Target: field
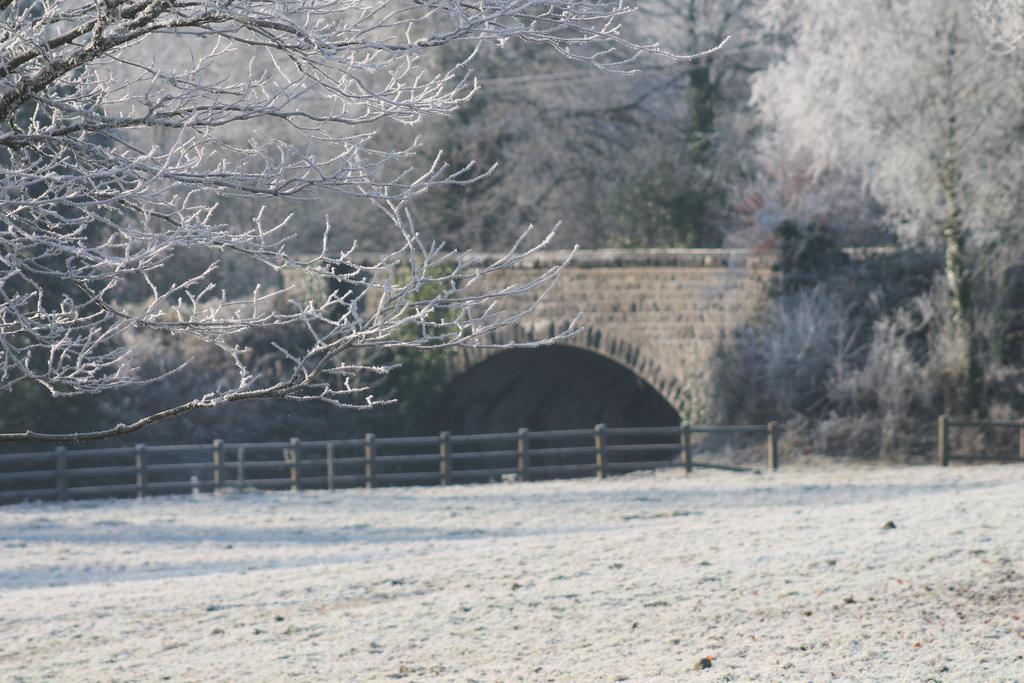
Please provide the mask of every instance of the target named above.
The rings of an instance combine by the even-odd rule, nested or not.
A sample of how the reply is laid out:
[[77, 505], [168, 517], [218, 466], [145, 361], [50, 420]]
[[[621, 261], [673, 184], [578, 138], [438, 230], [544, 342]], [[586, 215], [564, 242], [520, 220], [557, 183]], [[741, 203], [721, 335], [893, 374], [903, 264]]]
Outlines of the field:
[[702, 681], [857, 680], [1024, 681], [1024, 466], [882, 468], [826, 465], [762, 474], [664, 472], [611, 479], [335, 492], [259, 493], [0, 507], [0, 681], [204, 680]]

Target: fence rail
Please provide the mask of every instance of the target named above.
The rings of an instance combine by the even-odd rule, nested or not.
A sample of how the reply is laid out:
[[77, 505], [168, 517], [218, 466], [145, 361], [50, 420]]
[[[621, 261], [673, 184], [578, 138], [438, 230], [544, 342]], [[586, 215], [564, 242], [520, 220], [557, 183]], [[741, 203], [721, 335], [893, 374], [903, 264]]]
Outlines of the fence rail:
[[[661, 467], [708, 468], [743, 470], [748, 468], [719, 463], [694, 461], [693, 434], [731, 434], [762, 435], [766, 438], [767, 466], [775, 470], [779, 465], [778, 430], [774, 424], [725, 426], [683, 424], [669, 427], [608, 427], [598, 424], [592, 429], [532, 431], [525, 428], [505, 433], [454, 435], [444, 431], [440, 435], [409, 437], [379, 437], [372, 433], [357, 439], [303, 441], [297, 437], [284, 442], [226, 442], [217, 438], [209, 444], [165, 445], [69, 450], [59, 445], [54, 451], [0, 455], [0, 504], [39, 499], [62, 501], [83, 497], [133, 495], [140, 498], [154, 494], [250, 488], [301, 490], [305, 488], [375, 487], [380, 485], [465, 483], [513, 475], [520, 481], [575, 476], [604, 476]], [[10, 468], [17, 463], [24, 469]]]
[[[948, 466], [951, 462], [959, 461], [1012, 462], [1024, 462], [1024, 420], [1012, 421], [986, 421], [982, 420], [953, 418], [943, 415], [938, 418], [937, 461], [942, 466]], [[1010, 429], [1017, 431], [1017, 453], [1013, 454], [985, 453], [958, 453], [952, 452], [951, 429], [973, 428], [1003, 430]]]

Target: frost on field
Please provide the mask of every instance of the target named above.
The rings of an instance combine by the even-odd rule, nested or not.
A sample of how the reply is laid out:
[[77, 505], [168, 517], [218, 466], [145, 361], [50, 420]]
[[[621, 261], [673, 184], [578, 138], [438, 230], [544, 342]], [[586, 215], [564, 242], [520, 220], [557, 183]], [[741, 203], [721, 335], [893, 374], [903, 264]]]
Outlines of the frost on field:
[[[664, 472], [643, 477], [363, 491], [264, 493], [6, 507], [0, 519], [0, 632], [0, 679], [32, 681], [78, 679], [324, 680], [592, 680], [677, 681], [693, 676], [749, 681], [810, 680], [1012, 680], [1024, 674], [1024, 468], [1009, 466], [885, 469], [822, 464], [764, 475], [704, 472], [690, 477]], [[700, 674], [691, 671], [704, 658], [712, 665]]]

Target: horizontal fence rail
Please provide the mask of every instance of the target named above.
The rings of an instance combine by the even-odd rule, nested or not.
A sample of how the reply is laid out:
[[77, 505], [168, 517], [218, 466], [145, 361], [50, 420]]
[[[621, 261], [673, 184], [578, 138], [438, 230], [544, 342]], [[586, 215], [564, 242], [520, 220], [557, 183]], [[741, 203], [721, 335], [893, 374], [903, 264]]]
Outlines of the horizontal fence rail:
[[[1024, 462], [1024, 420], [1012, 421], [989, 421], [970, 419], [959, 419], [943, 415], [938, 418], [937, 463], [944, 467], [955, 461], [980, 461], [1010, 463], [1015, 462]], [[1011, 439], [1016, 442], [1016, 453], [959, 453], [953, 452], [951, 436], [955, 429], [974, 428], [989, 431], [996, 430], [1001, 431], [1010, 430], [1017, 431], [1016, 439]]]
[[532, 431], [522, 428], [515, 432], [458, 435], [445, 432], [433, 436], [385, 437], [367, 433], [362, 438], [310, 441], [294, 438], [280, 442], [226, 442], [218, 438], [207, 444], [159, 445], [71, 450], [59, 445], [53, 451], [0, 455], [0, 504], [39, 499], [62, 501], [80, 498], [209, 492], [225, 489], [326, 489], [399, 485], [441, 485], [490, 481], [507, 478], [522, 481], [585, 476], [598, 477], [663, 467], [712, 468], [743, 471], [751, 468], [694, 459], [693, 434], [747, 434], [766, 438], [767, 466], [775, 470], [779, 465], [778, 430], [774, 424], [722, 426], [684, 424], [666, 427], [610, 427], [600, 424], [591, 429]]

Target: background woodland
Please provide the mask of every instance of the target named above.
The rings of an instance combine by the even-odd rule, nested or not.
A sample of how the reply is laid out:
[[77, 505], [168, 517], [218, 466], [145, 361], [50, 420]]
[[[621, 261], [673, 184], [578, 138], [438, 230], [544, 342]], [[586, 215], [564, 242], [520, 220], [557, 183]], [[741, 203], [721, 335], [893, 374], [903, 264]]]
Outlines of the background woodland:
[[[624, 29], [633, 40], [656, 40], [676, 53], [695, 54], [731, 37], [723, 49], [692, 61], [637, 63], [635, 74], [603, 73], [520, 43], [486, 47], [472, 68], [482, 90], [457, 112], [415, 129], [391, 122], [377, 134], [397, 149], [421, 135], [426, 149], [443, 149], [455, 166], [475, 160], [496, 170], [473, 184], [436, 187], [411, 207], [419, 232], [460, 249], [494, 251], [509, 248], [528, 224], [559, 227], [555, 247], [742, 247], [781, 251], [781, 276], [763, 317], [719, 341], [715, 409], [721, 422], [784, 421], [808, 449], [846, 454], [897, 457], [930, 447], [935, 417], [943, 412], [1010, 418], [1024, 410], [1024, 247], [1024, 52], [997, 40], [977, 9], [959, 0], [765, 0], [646, 0]], [[377, 430], [394, 434], [422, 431], [429, 384], [441, 366], [436, 354], [404, 352], [382, 358], [405, 366], [384, 381], [380, 391], [401, 397], [400, 405], [369, 413], [270, 401], [199, 412], [149, 428], [133, 439], [154, 442], [220, 438], [253, 440]], [[154, 389], [144, 386], [109, 395], [61, 400], [58, 407], [40, 390], [19, 391], [0, 398], [0, 421], [6, 429], [72, 427], [154, 409], [232, 372], [214, 350], [142, 336], [135, 343], [148, 364], [168, 368], [189, 357], [192, 366]], [[386, 248], [380, 214], [340, 194], [304, 202], [300, 211], [266, 202], [269, 224], [291, 213], [290, 228], [316, 252], [327, 218], [338, 241], [369, 252]], [[229, 291], [272, 276], [227, 257], [218, 284]], [[250, 198], [220, 201], [221, 220], [247, 222], [260, 207]], [[470, 47], [453, 45], [430, 57], [456, 64]], [[886, 247], [885, 254], [868, 259], [850, 258], [850, 247]], [[189, 253], [175, 256], [185, 270]], [[238, 128], [239, 141], [255, 132]], [[188, 56], [167, 50], [168, 60]]]

